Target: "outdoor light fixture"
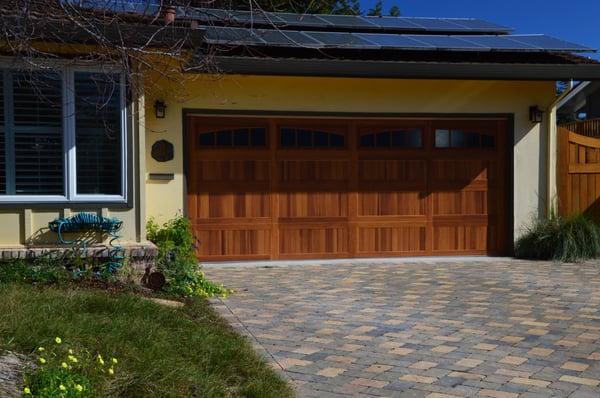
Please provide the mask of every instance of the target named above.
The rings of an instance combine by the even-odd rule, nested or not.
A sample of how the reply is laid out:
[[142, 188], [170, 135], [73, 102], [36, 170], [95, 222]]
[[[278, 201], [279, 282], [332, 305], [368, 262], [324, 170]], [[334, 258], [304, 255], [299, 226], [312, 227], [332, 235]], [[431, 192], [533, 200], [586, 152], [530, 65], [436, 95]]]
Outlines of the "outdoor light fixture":
[[156, 118], [162, 119], [165, 118], [166, 112], [166, 107], [167, 107], [164, 101], [162, 100], [156, 100], [154, 105]]
[[529, 111], [529, 120], [533, 123], [540, 123], [543, 121], [544, 111], [543, 111], [537, 106], [530, 106]]

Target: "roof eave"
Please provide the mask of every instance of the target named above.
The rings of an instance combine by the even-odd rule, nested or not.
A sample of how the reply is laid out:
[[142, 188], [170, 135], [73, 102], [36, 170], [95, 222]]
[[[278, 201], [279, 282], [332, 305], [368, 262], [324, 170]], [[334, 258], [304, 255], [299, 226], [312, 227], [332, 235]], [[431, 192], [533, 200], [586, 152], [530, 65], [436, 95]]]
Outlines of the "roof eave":
[[[495, 63], [458, 63], [436, 62], [413, 62], [362, 60], [316, 59], [267, 58], [235, 56], [217, 56], [214, 60], [222, 73], [231, 74], [330, 77], [396, 78], [413, 79], [450, 79], [473, 80], [534, 80], [538, 81], [579, 80], [591, 81], [600, 80], [600, 64], [517, 64]], [[199, 71], [191, 67], [190, 72]]]

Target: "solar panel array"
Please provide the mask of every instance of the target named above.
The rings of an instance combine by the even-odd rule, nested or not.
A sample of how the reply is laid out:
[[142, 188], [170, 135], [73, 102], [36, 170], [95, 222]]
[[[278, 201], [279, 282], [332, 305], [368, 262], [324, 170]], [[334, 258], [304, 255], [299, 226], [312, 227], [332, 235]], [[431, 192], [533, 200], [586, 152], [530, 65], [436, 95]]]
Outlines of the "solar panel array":
[[205, 28], [205, 40], [210, 44], [283, 47], [299, 47], [321, 49], [333, 48], [366, 50], [371, 49], [422, 50], [488, 51], [516, 51], [539, 52], [565, 51], [572, 52], [589, 52], [595, 50], [590, 48], [548, 36], [544, 35], [429, 35], [406, 34], [329, 32], [321, 31], [295, 31], [268, 29], [254, 29], [210, 26]]
[[380, 17], [314, 14], [303, 14], [264, 12], [260, 10], [254, 11], [230, 11], [218, 9], [197, 8], [193, 9], [187, 8], [178, 8], [179, 17], [193, 18], [200, 21], [242, 26], [264, 25], [269, 27], [284, 28], [310, 28], [322, 30], [367, 31], [425, 32], [480, 33], [506, 34], [514, 29], [477, 19], [463, 18], [430, 18], [408, 17]]

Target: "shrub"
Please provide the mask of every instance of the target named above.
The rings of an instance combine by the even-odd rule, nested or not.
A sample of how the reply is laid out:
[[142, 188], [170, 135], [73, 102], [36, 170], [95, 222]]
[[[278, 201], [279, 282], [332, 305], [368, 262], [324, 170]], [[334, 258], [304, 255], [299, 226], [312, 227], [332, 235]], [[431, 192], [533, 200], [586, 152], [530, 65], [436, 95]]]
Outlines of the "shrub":
[[57, 261], [52, 262], [45, 259], [36, 259], [30, 262], [23, 260], [11, 260], [0, 262], [0, 283], [17, 282], [51, 284], [71, 279], [72, 275], [69, 273], [64, 265]]
[[183, 296], [212, 297], [217, 295], [225, 296], [230, 292], [221, 285], [211, 282], [206, 279], [195, 256], [196, 240], [192, 231], [190, 222], [187, 218], [179, 216], [159, 226], [152, 218], [147, 225], [147, 233], [148, 239], [158, 246], [158, 255], [156, 259], [156, 268], [164, 274], [167, 282], [166, 290], [170, 293]]
[[548, 260], [564, 262], [575, 262], [600, 256], [600, 227], [592, 221], [581, 215], [565, 218], [552, 214], [550, 217], [536, 220], [515, 243], [515, 256], [518, 258]]
[[35, 367], [31, 367], [26, 373], [24, 382], [25, 386], [21, 397], [51, 398], [58, 397], [62, 398], [89, 397], [94, 396], [94, 386], [107, 381], [114, 376], [117, 359], [113, 358], [105, 360], [101, 355], [93, 355], [85, 350], [77, 350], [65, 346], [57, 336], [51, 348], [38, 347], [34, 353]]

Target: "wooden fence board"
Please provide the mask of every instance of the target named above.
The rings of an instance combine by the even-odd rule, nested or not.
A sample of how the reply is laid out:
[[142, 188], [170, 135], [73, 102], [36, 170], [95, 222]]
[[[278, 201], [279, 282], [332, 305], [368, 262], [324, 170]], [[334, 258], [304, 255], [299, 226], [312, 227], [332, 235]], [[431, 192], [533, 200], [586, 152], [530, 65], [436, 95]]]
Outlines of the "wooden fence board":
[[[558, 210], [561, 215], [566, 216], [578, 214], [584, 214], [600, 222], [600, 138], [591, 137], [590, 128], [586, 129], [590, 135], [583, 136], [564, 127], [559, 127], [558, 134], [557, 184], [558, 194]], [[600, 120], [598, 124], [599, 137], [600, 137]]]

